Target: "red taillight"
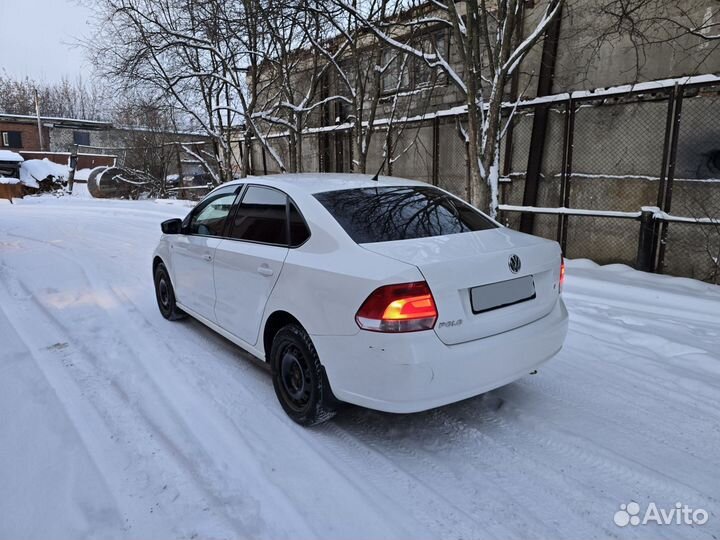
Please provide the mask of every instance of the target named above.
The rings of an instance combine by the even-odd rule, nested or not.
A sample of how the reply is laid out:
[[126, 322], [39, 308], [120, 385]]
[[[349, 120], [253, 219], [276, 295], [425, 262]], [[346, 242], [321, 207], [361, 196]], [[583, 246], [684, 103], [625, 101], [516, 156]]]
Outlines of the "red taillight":
[[410, 283], [388, 285], [376, 289], [364, 302], [358, 311], [355, 318], [359, 327], [368, 330], [380, 332], [408, 332], [432, 329], [437, 319], [437, 311], [432, 294], [426, 282], [414, 282]]
[[562, 292], [563, 287], [565, 280], [565, 267], [564, 258], [561, 257], [560, 275], [559, 280], [559, 292]]

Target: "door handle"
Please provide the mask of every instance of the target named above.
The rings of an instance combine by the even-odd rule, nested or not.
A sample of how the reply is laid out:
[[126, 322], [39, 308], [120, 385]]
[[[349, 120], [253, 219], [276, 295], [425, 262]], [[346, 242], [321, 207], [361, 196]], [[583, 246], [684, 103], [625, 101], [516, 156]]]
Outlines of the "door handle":
[[209, 262], [212, 261], [212, 255], [208, 254], [203, 254], [202, 257], [202, 259]]
[[263, 266], [258, 267], [257, 272], [262, 275], [265, 276], [272, 276], [274, 272], [271, 268], [266, 265], [261, 265]]

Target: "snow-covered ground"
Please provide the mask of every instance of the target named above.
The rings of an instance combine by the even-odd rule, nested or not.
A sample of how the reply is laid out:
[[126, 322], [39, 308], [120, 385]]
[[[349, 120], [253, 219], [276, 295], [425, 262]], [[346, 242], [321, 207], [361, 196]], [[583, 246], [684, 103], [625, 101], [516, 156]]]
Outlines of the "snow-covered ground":
[[[587, 261], [569, 262], [565, 298], [572, 316], [565, 349], [539, 373], [475, 399], [407, 417], [349, 408], [328, 424], [309, 430], [293, 425], [277, 404], [268, 373], [231, 344], [193, 320], [172, 323], [162, 319], [155, 305], [150, 267], [161, 220], [187, 213], [187, 203], [96, 200], [78, 197], [35, 197], [11, 204], [0, 200], [0, 538], [388, 538], [718, 538], [720, 522], [720, 288], [690, 280], [642, 274], [621, 266], [599, 267]], [[613, 514], [630, 501], [671, 509], [677, 501], [709, 512], [705, 525], [614, 525]]]

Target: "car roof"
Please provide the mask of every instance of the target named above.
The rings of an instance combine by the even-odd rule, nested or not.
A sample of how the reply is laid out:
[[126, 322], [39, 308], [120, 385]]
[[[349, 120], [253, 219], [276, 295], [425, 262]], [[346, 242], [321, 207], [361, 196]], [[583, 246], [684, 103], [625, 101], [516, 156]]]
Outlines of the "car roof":
[[250, 176], [246, 178], [234, 180], [224, 185], [244, 183], [272, 186], [292, 194], [304, 193], [309, 194], [346, 189], [371, 188], [386, 186], [413, 186], [417, 185], [429, 186], [424, 182], [380, 175], [377, 181], [373, 179], [373, 175], [367, 174], [345, 173], [286, 173], [261, 176]]

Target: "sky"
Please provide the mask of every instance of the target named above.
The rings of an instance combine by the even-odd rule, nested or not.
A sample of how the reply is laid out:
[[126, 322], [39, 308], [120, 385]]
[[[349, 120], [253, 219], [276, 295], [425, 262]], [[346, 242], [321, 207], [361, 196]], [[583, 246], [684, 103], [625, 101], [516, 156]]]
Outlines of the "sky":
[[2, 27], [0, 34], [0, 71], [5, 70], [11, 77], [28, 77], [53, 83], [66, 75], [73, 79], [82, 74], [88, 77], [90, 68], [83, 50], [71, 45], [77, 38], [86, 38], [91, 34], [88, 20], [91, 15], [89, 9], [78, 5], [77, 0], [0, 0], [0, 20]]

